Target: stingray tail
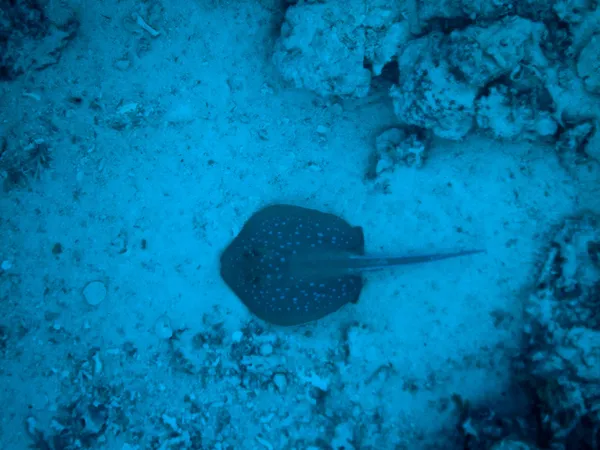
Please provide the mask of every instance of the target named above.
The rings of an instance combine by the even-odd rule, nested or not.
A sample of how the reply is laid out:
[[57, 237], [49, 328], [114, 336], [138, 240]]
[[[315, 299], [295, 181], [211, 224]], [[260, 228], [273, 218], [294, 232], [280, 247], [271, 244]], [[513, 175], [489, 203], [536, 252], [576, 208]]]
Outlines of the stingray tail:
[[365, 271], [378, 270], [400, 265], [415, 264], [431, 262], [452, 258], [481, 253], [485, 253], [487, 250], [479, 249], [473, 249], [454, 252], [429, 254], [412, 256], [394, 256], [390, 257], [372, 256], [355, 256], [351, 257], [351, 261], [352, 269], [360, 271]]

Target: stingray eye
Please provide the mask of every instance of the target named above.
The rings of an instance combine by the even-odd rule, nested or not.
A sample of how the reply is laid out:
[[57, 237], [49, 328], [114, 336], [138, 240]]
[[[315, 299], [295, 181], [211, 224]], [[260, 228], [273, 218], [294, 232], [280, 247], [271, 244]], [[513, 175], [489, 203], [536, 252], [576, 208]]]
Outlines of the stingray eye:
[[250, 273], [246, 277], [246, 281], [250, 284], [256, 286], [260, 284], [261, 280], [261, 279], [258, 275]]
[[255, 248], [249, 248], [251, 249], [246, 249], [243, 254], [244, 258], [247, 259], [253, 259], [258, 257], [261, 256], [259, 251]]

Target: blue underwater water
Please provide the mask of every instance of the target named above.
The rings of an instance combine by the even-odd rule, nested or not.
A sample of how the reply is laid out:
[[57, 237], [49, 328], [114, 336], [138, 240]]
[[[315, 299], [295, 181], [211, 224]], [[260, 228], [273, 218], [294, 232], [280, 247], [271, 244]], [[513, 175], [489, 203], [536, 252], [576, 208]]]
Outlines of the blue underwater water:
[[510, 1], [247, 0], [145, 1], [13, 0], [0, 2], [0, 403], [0, 449], [218, 450], [485, 449], [592, 449], [598, 447], [600, 240], [598, 182], [600, 178], [600, 8], [595, 1]]

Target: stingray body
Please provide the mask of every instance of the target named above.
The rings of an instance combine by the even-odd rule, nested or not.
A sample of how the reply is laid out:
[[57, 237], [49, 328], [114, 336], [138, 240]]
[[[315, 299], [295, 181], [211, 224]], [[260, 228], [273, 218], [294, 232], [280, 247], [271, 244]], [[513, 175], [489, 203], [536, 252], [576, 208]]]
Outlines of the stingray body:
[[471, 250], [445, 254], [438, 254], [408, 257], [374, 257], [364, 256], [364, 237], [362, 228], [353, 226], [338, 216], [310, 209], [288, 205], [272, 205], [256, 212], [245, 224], [240, 232], [221, 255], [221, 276], [225, 282], [253, 314], [270, 323], [287, 326], [301, 324], [316, 320], [336, 311], [347, 303], [356, 303], [363, 288], [363, 272], [398, 265], [432, 261], [480, 252], [480, 250]]

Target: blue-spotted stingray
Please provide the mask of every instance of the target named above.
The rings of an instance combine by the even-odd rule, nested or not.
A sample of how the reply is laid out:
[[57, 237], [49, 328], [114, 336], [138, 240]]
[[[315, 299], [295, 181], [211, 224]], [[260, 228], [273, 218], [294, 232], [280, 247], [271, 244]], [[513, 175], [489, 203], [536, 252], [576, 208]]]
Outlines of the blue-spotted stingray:
[[277, 204], [263, 208], [249, 218], [239, 233], [221, 255], [221, 278], [253, 314], [269, 323], [285, 326], [298, 325], [317, 320], [336, 311], [346, 304], [358, 301], [364, 283], [363, 272], [401, 265], [428, 262], [482, 252], [482, 250], [467, 250], [450, 253], [413, 256], [365, 256], [363, 228], [351, 225], [336, 215], [296, 206]]

